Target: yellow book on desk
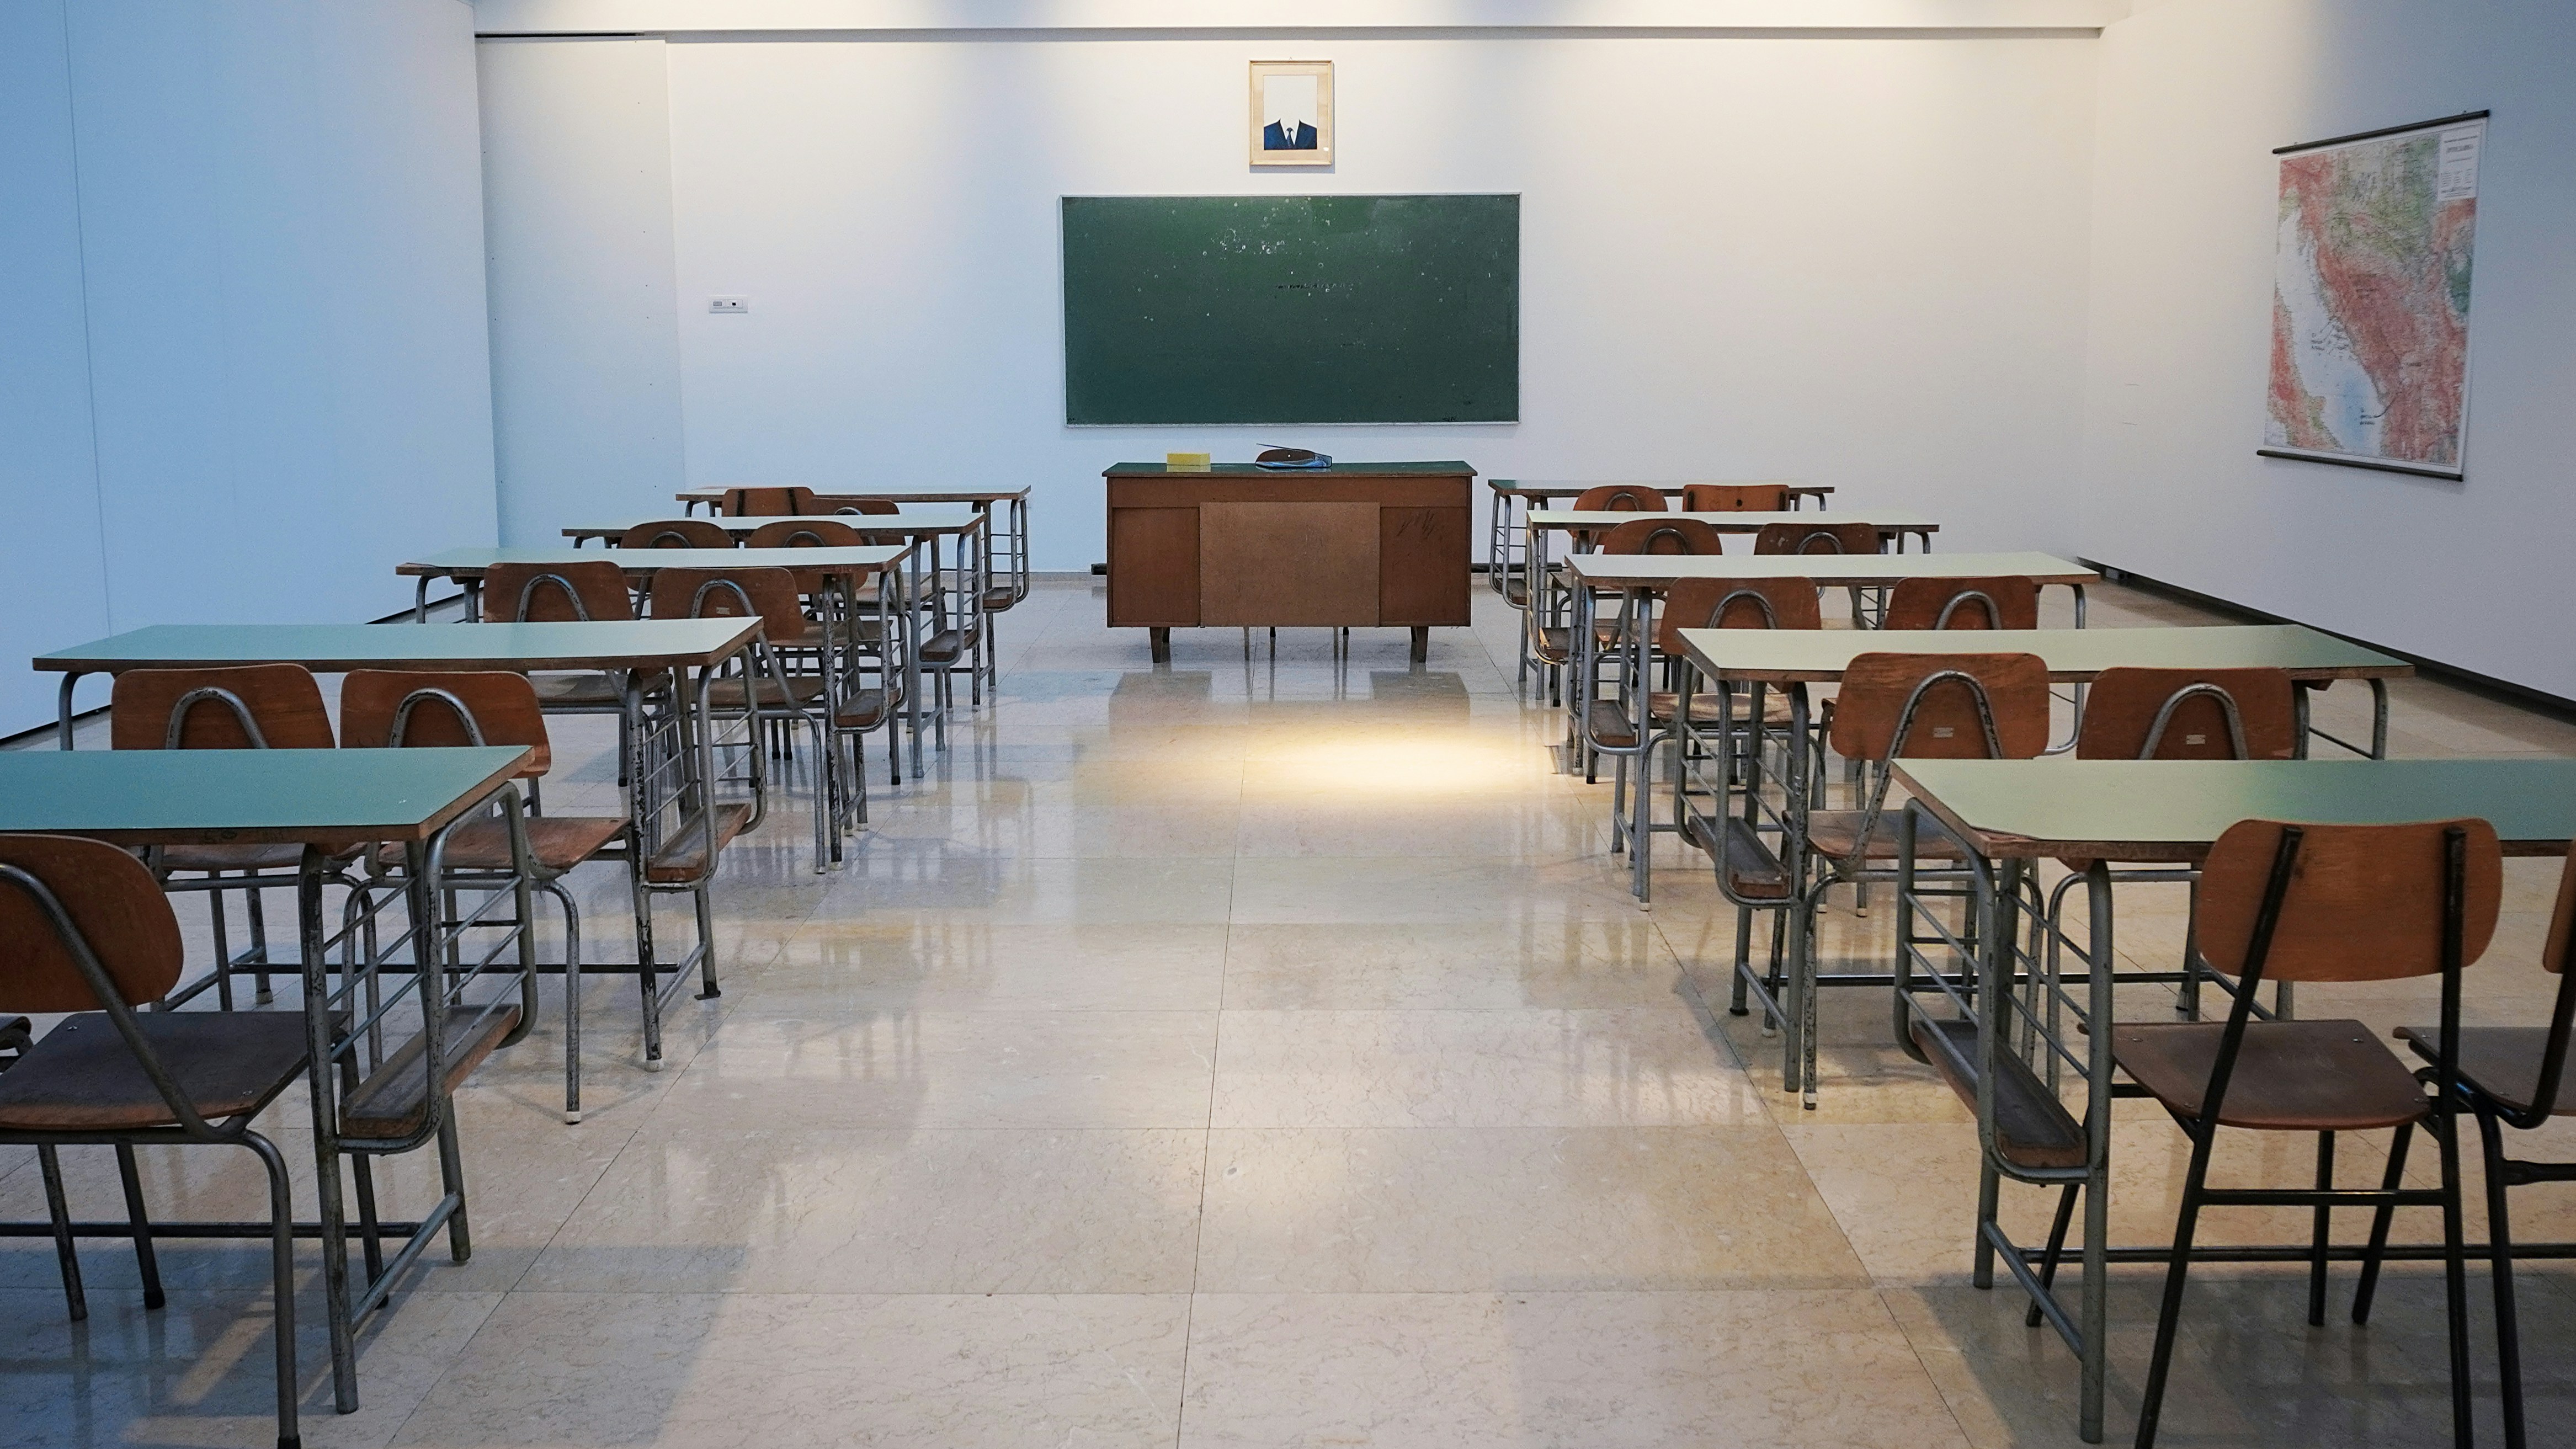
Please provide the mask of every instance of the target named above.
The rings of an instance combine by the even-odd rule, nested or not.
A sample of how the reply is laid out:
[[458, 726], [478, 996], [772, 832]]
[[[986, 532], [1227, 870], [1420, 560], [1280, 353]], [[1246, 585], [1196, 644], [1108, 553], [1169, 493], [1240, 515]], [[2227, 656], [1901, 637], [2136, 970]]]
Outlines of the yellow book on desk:
[[1213, 454], [1202, 452], [1166, 452], [1166, 470], [1170, 472], [1200, 472], [1211, 471]]

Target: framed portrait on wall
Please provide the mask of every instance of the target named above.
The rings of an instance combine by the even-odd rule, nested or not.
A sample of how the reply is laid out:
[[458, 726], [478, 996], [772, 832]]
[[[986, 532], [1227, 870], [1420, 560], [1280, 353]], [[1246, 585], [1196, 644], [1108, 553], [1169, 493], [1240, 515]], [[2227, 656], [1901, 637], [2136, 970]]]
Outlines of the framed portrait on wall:
[[1250, 161], [1253, 166], [1327, 166], [1334, 163], [1332, 68], [1331, 61], [1254, 61], [1250, 63]]

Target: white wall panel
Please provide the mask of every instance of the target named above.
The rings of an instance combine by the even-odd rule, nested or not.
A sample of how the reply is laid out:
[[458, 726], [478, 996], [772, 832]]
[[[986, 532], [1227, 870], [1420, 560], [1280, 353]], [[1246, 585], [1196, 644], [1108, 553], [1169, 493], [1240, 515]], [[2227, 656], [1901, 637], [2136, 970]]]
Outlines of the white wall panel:
[[470, 12], [447, 0], [356, 6], [301, 0], [246, 5], [87, 0], [70, 11], [90, 329], [112, 621], [120, 628], [176, 619], [344, 620], [385, 614], [409, 594], [391, 566], [423, 545], [476, 543], [493, 537], [488, 371], [484, 340]]
[[[2576, 271], [2567, 264], [2565, 238], [2576, 231], [2576, 186], [2565, 160], [2576, 148], [2576, 6], [2468, 5], [2422, 0], [2165, 0], [2105, 32], [2081, 546], [2087, 556], [2208, 594], [2565, 697], [2576, 698], [2576, 644], [2549, 600], [2576, 523], [2568, 460], [2576, 451]], [[2474, 110], [2493, 109], [2480, 171], [2464, 484], [2254, 456], [2263, 438], [2277, 191], [2276, 146]]]
[[108, 618], [92, 435], [74, 139], [62, 0], [0, 0], [0, 199], [0, 292], [9, 298], [7, 320], [0, 323], [0, 507], [9, 521], [0, 531], [0, 693], [0, 734], [26, 728], [51, 717], [55, 682], [26, 668], [28, 657], [105, 633]]
[[673, 312], [672, 199], [664, 44], [657, 40], [574, 40], [539, 42], [488, 41], [479, 46], [491, 304], [490, 336], [503, 539], [510, 544], [560, 544], [563, 526], [672, 510], [671, 493], [684, 485], [680, 366]]
[[[1099, 469], [1181, 448], [1240, 458], [1261, 441], [1310, 444], [1347, 458], [1464, 457], [1490, 474], [1542, 477], [1802, 476], [1843, 488], [1845, 500], [1918, 506], [1946, 520], [1945, 547], [2070, 545], [2073, 536], [2094, 49], [2090, 40], [1505, 39], [1071, 40], [1020, 38], [673, 42], [667, 47], [677, 312], [691, 484], [773, 481], [852, 487], [949, 477], [1034, 486], [1037, 565], [1079, 569], [1102, 556]], [[1062, 424], [1057, 198], [1087, 193], [1347, 193], [1476, 190], [1523, 194], [1523, 422], [1497, 427], [1070, 429]], [[1250, 174], [1242, 139], [1246, 59], [1283, 53], [1334, 59], [1341, 165], [1322, 174]], [[710, 296], [748, 295], [748, 315], [709, 316]], [[598, 218], [554, 243], [612, 229]]]

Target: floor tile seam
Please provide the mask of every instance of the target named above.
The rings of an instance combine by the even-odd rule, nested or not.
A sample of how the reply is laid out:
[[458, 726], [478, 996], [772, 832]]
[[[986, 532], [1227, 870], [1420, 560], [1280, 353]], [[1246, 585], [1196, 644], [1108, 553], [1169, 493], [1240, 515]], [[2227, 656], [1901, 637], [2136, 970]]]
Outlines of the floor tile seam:
[[1953, 1426], [1960, 1446], [1973, 1446], [1976, 1442], [1953, 1394], [1944, 1386], [1942, 1378], [1934, 1373], [1932, 1364], [1926, 1356], [1924, 1345], [1889, 1300], [1889, 1288], [1881, 1286], [1872, 1290], [1881, 1310], [1900, 1337]]
[[[438, 1391], [465, 1360], [474, 1343], [488, 1328], [513, 1290], [506, 1289], [491, 1293], [490, 1301], [471, 1332], [461, 1340], [434, 1377], [424, 1386], [420, 1395], [375, 1444], [389, 1446], [401, 1442], [409, 1425], [436, 1398]], [[388, 1323], [399, 1304], [389, 1302], [384, 1313], [376, 1319], [377, 1325]]]

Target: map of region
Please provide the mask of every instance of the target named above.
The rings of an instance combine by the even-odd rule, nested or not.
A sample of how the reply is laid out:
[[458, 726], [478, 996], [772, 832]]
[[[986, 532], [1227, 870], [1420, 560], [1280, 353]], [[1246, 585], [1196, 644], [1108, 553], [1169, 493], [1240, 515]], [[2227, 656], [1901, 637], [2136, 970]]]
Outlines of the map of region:
[[2281, 160], [2266, 440], [2271, 449], [2457, 473], [2461, 465], [2477, 162], [2485, 128], [2482, 121], [2418, 129], [2285, 155]]

